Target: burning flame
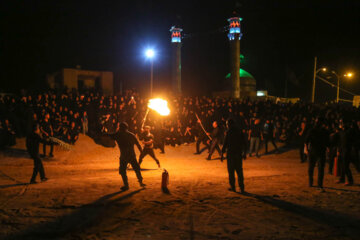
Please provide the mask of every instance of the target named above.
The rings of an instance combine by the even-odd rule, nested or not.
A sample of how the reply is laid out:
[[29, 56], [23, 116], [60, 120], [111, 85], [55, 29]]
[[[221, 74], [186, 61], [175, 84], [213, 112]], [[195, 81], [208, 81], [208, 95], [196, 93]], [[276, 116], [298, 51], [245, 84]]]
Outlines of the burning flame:
[[167, 101], [159, 98], [155, 98], [157, 99], [150, 99], [148, 105], [149, 108], [156, 111], [157, 112], [161, 115], [164, 116], [166, 116], [170, 114], [170, 110], [167, 105]]

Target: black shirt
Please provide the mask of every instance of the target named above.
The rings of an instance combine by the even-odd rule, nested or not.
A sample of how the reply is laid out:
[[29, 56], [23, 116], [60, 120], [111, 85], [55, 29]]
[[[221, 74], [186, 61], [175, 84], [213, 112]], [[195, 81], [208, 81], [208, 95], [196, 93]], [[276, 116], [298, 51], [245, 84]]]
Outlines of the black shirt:
[[136, 157], [136, 155], [134, 149], [134, 145], [137, 145], [139, 149], [142, 149], [139, 142], [134, 134], [128, 131], [120, 131], [118, 132], [110, 135], [117, 143], [120, 150], [120, 159], [122, 159], [122, 157], [127, 157], [125, 158], [132, 157]]
[[231, 127], [227, 132], [225, 137], [224, 144], [222, 149], [223, 153], [225, 151], [227, 151], [228, 154], [242, 154], [245, 152], [246, 148], [246, 140], [245, 136], [241, 130], [236, 127]]
[[26, 146], [28, 151], [30, 155], [38, 155], [39, 153], [39, 145], [41, 141], [42, 143], [42, 138], [37, 134], [33, 132], [29, 134], [26, 139]]
[[317, 152], [322, 152], [326, 150], [326, 146], [327, 148], [329, 145], [329, 134], [327, 130], [325, 128], [321, 127], [314, 127], [314, 128], [310, 130], [306, 138], [305, 144], [310, 144], [310, 151], [314, 150]]

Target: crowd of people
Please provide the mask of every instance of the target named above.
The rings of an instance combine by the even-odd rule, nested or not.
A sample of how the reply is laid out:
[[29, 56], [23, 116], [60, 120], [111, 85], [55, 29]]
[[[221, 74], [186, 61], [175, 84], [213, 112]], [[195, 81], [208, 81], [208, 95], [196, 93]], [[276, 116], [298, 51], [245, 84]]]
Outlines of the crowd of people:
[[[226, 128], [225, 123], [227, 119], [233, 119], [246, 137], [246, 151], [249, 157], [255, 156], [260, 158], [260, 148], [264, 147], [264, 154], [279, 153], [279, 143], [284, 147], [298, 147], [300, 154], [300, 162], [304, 162], [310, 157], [305, 145], [309, 143], [308, 138], [310, 131], [315, 125], [317, 119], [320, 115], [322, 127], [326, 130], [329, 140], [326, 144], [329, 167], [329, 172], [333, 173], [335, 159], [339, 159], [337, 168], [347, 176], [347, 183], [352, 185], [353, 181], [348, 166], [353, 161], [359, 168], [360, 144], [360, 110], [351, 106], [338, 104], [318, 105], [301, 102], [293, 103], [285, 103], [266, 100], [232, 99], [213, 97], [173, 97], [168, 100], [171, 110], [170, 116], [162, 117], [151, 111], [144, 123], [144, 118], [147, 108], [147, 99], [140, 96], [137, 92], [130, 90], [121, 95], [106, 96], [99, 93], [66, 93], [56, 94], [52, 92], [22, 96], [9, 95], [0, 97], [0, 147], [14, 146], [17, 137], [25, 137], [37, 123], [40, 127], [40, 133], [44, 138], [55, 137], [70, 144], [75, 144], [80, 133], [86, 134], [94, 138], [98, 137], [106, 133], [110, 134], [118, 131], [120, 122], [127, 122], [129, 131], [142, 138], [144, 124], [149, 127], [154, 137], [153, 147], [161, 149], [161, 153], [165, 153], [165, 146], [175, 147], [181, 145], [196, 142], [195, 154], [200, 154], [207, 148], [209, 160], [216, 149], [221, 155], [221, 150], [219, 146], [223, 144]], [[43, 144], [43, 155], [46, 156], [46, 146], [50, 145], [49, 157], [53, 156], [53, 144], [50, 140]], [[272, 144], [274, 148], [273, 152], [268, 151], [268, 143]], [[344, 182], [344, 175], [339, 181]]]

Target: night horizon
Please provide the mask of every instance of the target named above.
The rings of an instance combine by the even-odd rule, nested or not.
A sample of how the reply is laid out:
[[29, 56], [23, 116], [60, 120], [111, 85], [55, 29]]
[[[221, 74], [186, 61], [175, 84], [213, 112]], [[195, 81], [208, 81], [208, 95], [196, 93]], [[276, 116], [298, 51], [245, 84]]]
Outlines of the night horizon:
[[[1, 74], [3, 91], [17, 91], [19, 84], [25, 88], [44, 87], [46, 75], [67, 67], [74, 68], [78, 65], [87, 70], [103, 70], [115, 72], [114, 81], [122, 80], [125, 87], [131, 88], [146, 83], [149, 76], [149, 64], [142, 53], [147, 46], [155, 47], [159, 54], [154, 65], [154, 88], [163, 89], [171, 75], [169, 60], [171, 58], [169, 29], [173, 26], [183, 27], [182, 65], [184, 94], [209, 94], [220, 85], [229, 70], [229, 44], [226, 34], [227, 18], [231, 17], [234, 11], [243, 18], [242, 25], [241, 53], [246, 57], [241, 66], [256, 78], [258, 90], [269, 90], [269, 95], [284, 96], [285, 81], [288, 80], [288, 96], [309, 100], [314, 58], [317, 55], [319, 67], [325, 66], [340, 73], [348, 71], [356, 72], [352, 82], [343, 82], [346, 88], [356, 93], [360, 90], [357, 71], [360, 67], [358, 42], [360, 37], [356, 7], [360, 4], [355, 1], [315, 1], [311, 3], [256, 1], [232, 1], [221, 6], [214, 4], [179, 2], [176, 6], [170, 3], [156, 4], [149, 1], [137, 1], [132, 4], [128, 3], [107, 2], [107, 4], [92, 1], [85, 4], [62, 1], [21, 1], [16, 3], [8, 1], [2, 7], [1, 21], [3, 26], [2, 49], [3, 70]], [[325, 93], [334, 91], [325, 85], [318, 88]]]

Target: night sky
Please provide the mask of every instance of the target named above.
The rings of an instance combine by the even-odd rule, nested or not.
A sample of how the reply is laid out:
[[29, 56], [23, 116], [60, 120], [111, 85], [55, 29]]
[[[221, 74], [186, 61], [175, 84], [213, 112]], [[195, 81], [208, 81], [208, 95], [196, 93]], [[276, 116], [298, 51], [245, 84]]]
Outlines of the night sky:
[[[332, 69], [341, 74], [348, 70], [354, 72], [355, 76], [349, 81], [342, 83], [344, 88], [360, 94], [360, 1], [331, 1], [269, 1], [248, 0], [238, 1], [171, 1], [66, 1], [62, 0], [30, 1], [3, 0], [0, 4], [1, 33], [0, 38], [1, 70], [1, 90], [14, 92], [21, 88], [38, 89], [45, 88], [45, 75], [57, 71], [64, 67], [74, 67], [79, 64], [83, 69], [114, 71], [117, 84], [122, 79], [125, 88], [136, 87], [144, 91], [149, 81], [150, 67], [143, 54], [145, 48], [152, 45], [158, 53], [154, 65], [154, 87], [159, 90], [166, 90], [171, 74], [170, 60], [171, 54], [169, 29], [174, 25], [183, 28], [186, 37], [183, 41], [182, 53], [183, 89], [187, 94], [206, 94], [220, 86], [229, 70], [229, 47], [225, 25], [235, 9], [243, 19], [242, 28], [241, 53], [246, 57], [242, 67], [253, 75], [257, 80], [257, 89], [268, 89], [271, 95], [284, 96], [285, 81], [288, 80], [288, 96], [309, 98], [313, 71], [314, 56], [318, 56], [318, 64]], [[335, 97], [335, 89], [319, 83], [317, 97], [322, 100]]]

